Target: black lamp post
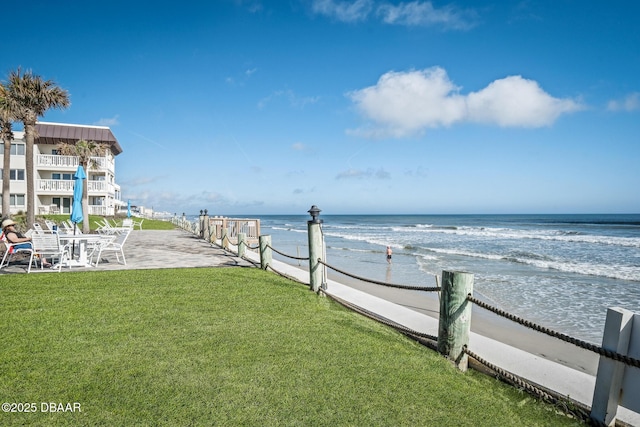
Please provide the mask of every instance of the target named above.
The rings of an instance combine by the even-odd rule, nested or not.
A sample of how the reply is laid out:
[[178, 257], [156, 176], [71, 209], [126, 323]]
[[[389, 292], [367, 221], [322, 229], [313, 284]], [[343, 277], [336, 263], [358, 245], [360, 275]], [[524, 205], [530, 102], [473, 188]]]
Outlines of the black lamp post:
[[321, 211], [316, 205], [312, 205], [312, 206], [308, 212], [311, 216], [312, 218], [311, 223], [316, 223], [314, 224], [320, 223], [323, 221], [319, 219], [318, 218], [318, 217]]

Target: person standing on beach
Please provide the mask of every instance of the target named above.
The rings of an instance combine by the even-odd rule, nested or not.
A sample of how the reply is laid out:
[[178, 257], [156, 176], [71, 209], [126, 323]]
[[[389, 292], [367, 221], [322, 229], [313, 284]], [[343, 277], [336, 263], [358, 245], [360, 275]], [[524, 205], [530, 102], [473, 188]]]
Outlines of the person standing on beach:
[[387, 246], [386, 249], [386, 258], [388, 263], [391, 263], [392, 255], [392, 250], [390, 246]]

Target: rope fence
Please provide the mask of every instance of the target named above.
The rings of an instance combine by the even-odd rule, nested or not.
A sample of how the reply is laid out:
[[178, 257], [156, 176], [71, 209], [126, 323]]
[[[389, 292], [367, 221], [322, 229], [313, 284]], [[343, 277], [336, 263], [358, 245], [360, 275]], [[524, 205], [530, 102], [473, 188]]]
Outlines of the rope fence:
[[270, 245], [266, 245], [266, 247], [270, 249], [280, 255], [291, 259], [298, 260], [309, 260], [309, 257], [297, 257], [290, 255], [284, 253], [277, 250]]
[[551, 391], [548, 392], [540, 387], [529, 382], [525, 379], [509, 372], [489, 362], [470, 350], [465, 345], [463, 348], [464, 353], [495, 373], [496, 377], [500, 380], [508, 383], [546, 402], [560, 407], [562, 411], [590, 425], [602, 426], [606, 425], [591, 418], [589, 408], [574, 401], [568, 402], [567, 397], [558, 395]]
[[[570, 336], [553, 330], [509, 313], [496, 307], [491, 306], [469, 294], [467, 300], [493, 313], [536, 331], [561, 340], [581, 348], [598, 354], [633, 367], [640, 368], [640, 360], [606, 349], [602, 347]], [[419, 291], [432, 292], [438, 292], [442, 290], [440, 286], [432, 287], [421, 287], [384, 282], [370, 279], [347, 272], [323, 261], [319, 258], [318, 263], [338, 273], [354, 279], [373, 284], [392, 288]], [[270, 245], [265, 246], [283, 257], [295, 260], [304, 261], [308, 261], [310, 257], [299, 257], [290, 255], [280, 251]], [[300, 282], [296, 279], [276, 270], [272, 266], [267, 264], [267, 268], [279, 275]], [[348, 303], [344, 301], [340, 301], [341, 305], [346, 305], [355, 310], [357, 306]], [[413, 336], [420, 336], [418, 332], [414, 331], [404, 331]], [[251, 250], [259, 250], [259, 245], [255, 246], [245, 246]], [[400, 330], [400, 325], [388, 325]], [[364, 309], [358, 308], [358, 313]]]
[[513, 321], [524, 326], [545, 334], [554, 337], [582, 348], [623, 363], [630, 366], [640, 368], [640, 360], [608, 350], [594, 344], [577, 339], [542, 326], [521, 318], [497, 308], [489, 305], [468, 294], [467, 300], [498, 315]]
[[420, 291], [425, 291], [429, 292], [434, 291], [439, 291], [442, 289], [439, 287], [418, 287], [407, 285], [396, 284], [373, 280], [365, 278], [349, 273], [334, 266], [332, 266], [324, 262], [320, 258], [317, 262], [339, 273], [355, 279], [370, 283], [393, 288]]
[[272, 271], [276, 274], [280, 276], [296, 282], [299, 283], [307, 285], [309, 284], [305, 283], [294, 277], [281, 272], [273, 268], [270, 264], [266, 264], [266, 269], [268, 269]]
[[[590, 425], [605, 425], [590, 417], [590, 408], [585, 405], [544, 387], [494, 365], [481, 357], [464, 345], [462, 352], [495, 375], [499, 379], [521, 389], [529, 394], [546, 402], [555, 405], [564, 412]], [[492, 306], [474, 297], [469, 293], [466, 298], [467, 301], [493, 313], [497, 315], [539, 332], [632, 367], [640, 368], [640, 360], [564, 334], [509, 313], [501, 309]], [[438, 336], [434, 336], [411, 329], [381, 315], [365, 308], [326, 292], [326, 277], [325, 275], [317, 292], [321, 293], [348, 309], [389, 327], [433, 349], [438, 350]], [[428, 292], [439, 292], [443, 289], [436, 278], [436, 287], [424, 287], [390, 283], [371, 279], [350, 273], [325, 262], [322, 258], [318, 258], [317, 262], [327, 268], [345, 276], [367, 283], [398, 289]], [[285, 253], [268, 244], [265, 247], [281, 256], [292, 260], [307, 261], [311, 260], [311, 255], [306, 257], [294, 256]], [[268, 262], [264, 267], [280, 276], [299, 283], [311, 286], [300, 279], [279, 271]], [[245, 243], [245, 248], [253, 251], [260, 249], [260, 245], [250, 246]], [[312, 276], [311, 283], [319, 283]], [[214, 235], [210, 235], [208, 240], [215, 244], [211, 239]], [[271, 254], [266, 258], [270, 261]]]
[[369, 318], [405, 334], [413, 337], [427, 339], [434, 342], [437, 342], [437, 337], [432, 335], [426, 334], [406, 327], [384, 317], [342, 299], [334, 295], [326, 294], [329, 298], [350, 309]]

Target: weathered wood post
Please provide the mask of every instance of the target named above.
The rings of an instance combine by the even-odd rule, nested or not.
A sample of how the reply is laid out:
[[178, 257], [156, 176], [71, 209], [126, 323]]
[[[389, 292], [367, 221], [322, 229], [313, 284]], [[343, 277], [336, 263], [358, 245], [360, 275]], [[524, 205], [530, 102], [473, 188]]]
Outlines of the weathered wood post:
[[238, 256], [242, 258], [245, 254], [246, 248], [246, 234], [244, 233], [239, 233], [238, 236]]
[[467, 295], [473, 293], [474, 275], [469, 273], [442, 271], [442, 293], [440, 303], [439, 328], [437, 348], [439, 352], [454, 362], [461, 371], [466, 371], [468, 366], [468, 357], [463, 351], [463, 347], [469, 343], [472, 303], [467, 300]]
[[223, 249], [228, 250], [228, 242], [229, 244], [228, 235], [228, 230], [226, 227], [222, 229], [221, 234], [221, 241]]
[[208, 210], [206, 209], [205, 208], [204, 212], [201, 229], [201, 237], [204, 239], [208, 241], [209, 239], [209, 219]]
[[217, 216], [216, 215], [214, 222], [213, 227], [210, 238], [211, 243], [216, 244], [217, 244], [217, 240], [219, 233], [219, 221]]
[[322, 220], [318, 219], [319, 213], [322, 211], [314, 204], [309, 211], [308, 211], [312, 218], [308, 223], [309, 260], [310, 284], [311, 291], [318, 292], [323, 285], [324, 265], [319, 262], [319, 260], [324, 261], [324, 256], [322, 235], [321, 228]]
[[272, 252], [270, 247], [271, 245], [271, 235], [259, 235], [259, 241], [260, 261], [261, 269], [266, 270], [268, 266], [272, 264]]
[[[601, 355], [598, 366], [590, 417], [595, 420], [608, 426], [615, 426], [618, 409], [618, 406], [622, 406], [634, 412], [640, 411], [640, 371], [632, 368], [627, 369], [623, 363]], [[640, 359], [640, 345], [633, 345], [637, 343], [640, 344], [640, 314], [635, 314], [628, 310], [617, 307], [608, 308], [602, 343], [604, 349], [624, 355]]]

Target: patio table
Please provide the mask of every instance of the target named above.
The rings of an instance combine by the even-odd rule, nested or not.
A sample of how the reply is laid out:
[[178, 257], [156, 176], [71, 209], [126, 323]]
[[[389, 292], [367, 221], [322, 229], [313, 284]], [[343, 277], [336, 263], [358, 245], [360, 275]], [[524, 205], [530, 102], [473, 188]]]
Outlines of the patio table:
[[105, 236], [98, 234], [59, 234], [60, 241], [64, 243], [71, 242], [77, 250], [75, 250], [75, 259], [69, 259], [67, 263], [63, 264], [63, 266], [74, 267], [88, 267], [92, 266], [88, 257], [88, 243], [97, 243], [106, 238], [107, 239], [112, 238], [112, 236]]

